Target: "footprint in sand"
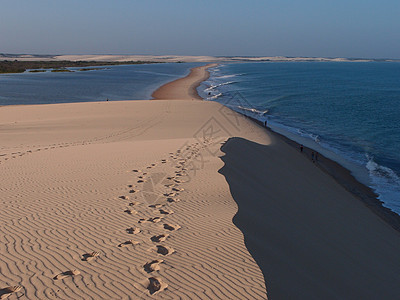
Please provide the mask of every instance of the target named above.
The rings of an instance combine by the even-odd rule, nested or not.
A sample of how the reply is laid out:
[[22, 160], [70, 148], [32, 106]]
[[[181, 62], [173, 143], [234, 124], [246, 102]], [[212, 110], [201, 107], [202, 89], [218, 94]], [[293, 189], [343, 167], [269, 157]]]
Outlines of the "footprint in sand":
[[131, 170], [136, 173], [142, 172], [142, 171], [138, 169], [133, 169], [135, 170]]
[[138, 214], [136, 213], [138, 212], [133, 209], [127, 209], [123, 212], [125, 212], [131, 215]]
[[161, 214], [170, 215], [168, 214], [172, 214], [175, 213], [171, 210], [158, 209], [160, 210], [159, 211]]
[[167, 200], [167, 202], [171, 203], [178, 202], [181, 200], [177, 198], [168, 197]]
[[133, 202], [131, 202], [130, 201], [129, 206], [135, 206], [140, 204], [140, 202], [135, 202], [137, 201]]
[[96, 251], [92, 252], [84, 254], [83, 255], [83, 259], [81, 260], [86, 261], [90, 261], [94, 259], [100, 255], [100, 252]]
[[165, 256], [170, 255], [176, 251], [172, 248], [172, 247], [160, 245], [157, 245], [154, 249], [155, 249], [157, 253]]
[[124, 200], [128, 200], [130, 198], [126, 196], [119, 196], [120, 199]]
[[169, 234], [163, 234], [159, 235], [156, 235], [150, 238], [152, 242], [162, 242], [166, 240], [169, 236]]
[[137, 222], [140, 223], [148, 223], [146, 222], [157, 223], [159, 222], [163, 219], [160, 217], [152, 217], [154, 218], [145, 219], [141, 219]]
[[133, 189], [129, 190], [129, 193], [136, 193], [137, 191]]
[[172, 192], [168, 192], [170, 193], [164, 193], [163, 195], [167, 197], [172, 197], [176, 196], [176, 193]]
[[141, 229], [136, 227], [129, 227], [131, 228], [127, 228], [126, 231], [128, 234], [139, 234], [141, 231]]
[[127, 186], [130, 188], [132, 188], [134, 186], [130, 184], [130, 185]]
[[69, 270], [59, 274], [54, 277], [53, 279], [56, 280], [64, 279], [64, 278], [72, 276], [76, 276], [80, 274], [80, 271], [75, 269], [73, 270]]
[[156, 208], [156, 209], [165, 206], [162, 204], [153, 204], [148, 206], [150, 207], [148, 208]]
[[11, 295], [11, 294], [16, 293], [20, 291], [21, 291], [22, 287], [18, 285], [16, 286], [10, 286], [0, 289], [0, 299], [5, 299]]
[[177, 188], [175, 187], [171, 189], [174, 191], [184, 191], [184, 189], [182, 188]]
[[147, 288], [152, 296], [166, 289], [168, 286], [169, 285], [164, 282], [163, 282], [161, 278], [157, 277], [153, 277], [149, 278], [149, 283]]
[[144, 265], [144, 270], [148, 273], [150, 273], [154, 271], [159, 271], [160, 269], [160, 264], [164, 262], [164, 260], [154, 260], [150, 262], [149, 262]]
[[138, 183], [143, 183], [145, 181], [141, 179], [136, 182]]
[[179, 229], [182, 227], [178, 225], [164, 224], [163, 223], [163, 228], [170, 231], [174, 231]]
[[124, 247], [132, 245], [133, 246], [139, 244], [139, 242], [133, 240], [129, 240], [125, 242], [118, 245], [118, 247]]

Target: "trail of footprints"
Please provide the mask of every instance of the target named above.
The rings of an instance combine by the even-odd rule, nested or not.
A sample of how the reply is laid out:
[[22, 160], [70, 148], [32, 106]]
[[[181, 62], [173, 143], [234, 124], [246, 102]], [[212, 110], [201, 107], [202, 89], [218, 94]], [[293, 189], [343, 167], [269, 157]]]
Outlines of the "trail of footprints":
[[[135, 129], [134, 128], [130, 128], [119, 132], [115, 132], [105, 136], [97, 137], [87, 140], [76, 141], [67, 143], [62, 143], [47, 145], [29, 145], [25, 146], [25, 149], [21, 150], [22, 147], [18, 147], [8, 148], [4, 147], [0, 148], [0, 165], [6, 161], [27, 155], [37, 152], [55, 149], [59, 148], [63, 148], [72, 146], [87, 145], [106, 140], [114, 137], [121, 136]], [[32, 148], [27, 150], [26, 151], [26, 147]]]
[[[187, 146], [182, 150], [177, 150], [176, 153], [170, 153], [169, 159], [162, 159], [159, 163], [162, 165], [171, 161], [174, 167], [172, 170], [177, 169], [174, 174], [165, 176], [156, 182], [162, 186], [162, 191], [157, 190], [154, 192], [161, 194], [146, 209], [151, 208], [153, 213], [159, 214], [149, 218], [138, 218], [138, 226], [146, 224], [150, 225], [150, 232], [153, 226], [158, 226], [157, 231], [161, 230], [159, 224], [161, 224], [161, 228], [165, 233], [152, 235], [149, 239], [155, 245], [148, 250], [157, 255], [165, 258], [175, 253], [175, 249], [165, 244], [171, 233], [181, 228], [178, 224], [171, 224], [167, 223], [166, 218], [170, 215], [174, 214], [174, 211], [170, 209], [171, 205], [180, 201], [178, 197], [184, 189], [179, 186], [187, 178], [188, 164], [191, 160], [197, 156], [202, 147], [204, 148], [209, 141], [202, 144], [196, 143]], [[159, 276], [155, 276], [166, 260], [155, 257], [154, 259], [143, 264], [143, 270], [152, 276], [148, 278], [147, 289], [150, 295], [154, 295], [166, 289], [169, 285]], [[146, 167], [146, 172], [138, 169], [132, 170], [136, 175], [136, 185], [132, 184], [128, 185], [128, 193], [133, 195], [137, 200], [136, 194], [141, 190], [136, 186], [140, 184], [142, 189], [145, 187], [146, 182], [152, 181], [150, 187], [154, 188], [155, 178], [152, 178], [152, 174], [161, 174], [159, 173], [150, 173], [150, 170], [157, 167], [157, 163], [153, 163]], [[128, 202], [128, 208], [124, 211], [129, 214], [136, 214], [137, 212], [132, 208], [140, 204], [139, 202]], [[142, 232], [141, 227], [130, 227], [125, 230], [129, 234], [136, 235]], [[118, 245], [121, 247], [138, 244], [132, 240], [130, 240]], [[129, 201], [129, 196], [123, 195], [118, 198]]]
[[[36, 145], [26, 146], [32, 148], [32, 149], [24, 150], [16, 151], [22, 147], [14, 147], [14, 152], [6, 153], [0, 153], [0, 164], [5, 162], [11, 159], [13, 159], [27, 155], [34, 154], [32, 153], [43, 151], [50, 150], [58, 148], [63, 148], [73, 146], [90, 144], [93, 141], [79, 141], [75, 142], [67, 143], [53, 144], [44, 146], [40, 145]], [[5, 151], [9, 151], [13, 148], [1, 148], [0, 151], [5, 152]]]
[[[163, 159], [158, 163], [165, 164], [169, 161], [173, 163], [176, 170], [174, 174], [169, 176], [165, 176], [161, 183], [165, 190], [160, 196], [155, 203], [149, 204], [147, 210], [151, 208], [151, 212], [160, 214], [149, 218], [139, 218], [137, 222], [139, 226], [146, 223], [154, 226], [158, 226], [158, 232], [161, 228], [166, 233], [158, 234], [151, 234], [149, 240], [155, 245], [148, 250], [159, 257], [166, 258], [176, 252], [173, 248], [167, 245], [163, 244], [173, 232], [182, 228], [177, 224], [170, 224], [164, 219], [175, 212], [169, 208], [172, 204], [181, 201], [178, 197], [180, 193], [185, 190], [178, 186], [185, 181], [184, 178], [187, 177], [188, 165], [193, 158], [196, 158], [201, 149], [204, 149], [211, 141], [205, 140], [202, 144], [196, 143], [187, 146], [182, 150], [177, 150], [176, 153], [170, 153], [169, 159]], [[152, 276], [148, 278], [147, 289], [150, 295], [154, 295], [168, 288], [168, 284], [156, 273], [161, 270], [161, 266], [165, 261], [162, 259], [156, 258], [153, 260], [143, 263], [143, 271]], [[4, 299], [12, 294], [20, 292], [23, 288], [18, 286], [10, 286], [0, 289], [0, 299]], [[78, 276], [82, 273], [79, 270], [74, 269], [67, 270], [54, 276], [52, 280], [61, 280], [70, 277]], [[137, 184], [143, 184], [150, 179], [151, 174], [135, 169], [133, 172], [137, 175], [135, 180]], [[126, 204], [128, 206], [124, 212], [131, 215], [136, 215], [140, 213], [132, 207], [139, 207], [143, 203], [136, 201], [131, 201]], [[94, 251], [83, 254], [81, 259], [88, 262], [95, 261], [100, 255], [99, 251]], [[134, 247], [140, 243], [134, 239], [129, 239], [117, 245], [118, 248], [129, 247]], [[127, 234], [132, 235], [138, 235], [144, 231], [139, 227], [129, 227], [125, 229]], [[134, 184], [129, 184], [127, 193], [134, 196], [137, 200], [136, 194], [141, 190]], [[122, 195], [118, 197], [120, 200], [129, 201], [130, 197], [126, 195]], [[157, 163], [153, 163], [146, 167], [147, 170], [157, 167]]]

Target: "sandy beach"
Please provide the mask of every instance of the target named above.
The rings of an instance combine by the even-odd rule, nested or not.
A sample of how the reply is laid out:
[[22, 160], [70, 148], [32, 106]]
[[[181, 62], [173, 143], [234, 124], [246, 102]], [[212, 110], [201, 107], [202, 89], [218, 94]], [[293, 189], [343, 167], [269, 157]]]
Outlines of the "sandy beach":
[[209, 73], [206, 69], [217, 66], [217, 64], [207, 64], [207, 65], [195, 68], [194, 67], [191, 71], [186, 77], [175, 80], [162, 86], [152, 93], [152, 98], [158, 100], [160, 99], [165, 100], [203, 100], [198, 94], [196, 88], [204, 81], [209, 78]]
[[249, 119], [215, 102], [201, 101], [195, 90], [196, 86], [207, 77], [207, 65], [195, 69], [185, 78], [170, 83], [156, 90], [151, 101], [125, 101], [0, 107], [0, 168], [3, 175], [0, 184], [0, 298], [23, 299], [396, 299], [400, 293], [400, 235], [392, 226], [328, 174], [326, 170], [311, 162], [306, 155], [277, 135]]

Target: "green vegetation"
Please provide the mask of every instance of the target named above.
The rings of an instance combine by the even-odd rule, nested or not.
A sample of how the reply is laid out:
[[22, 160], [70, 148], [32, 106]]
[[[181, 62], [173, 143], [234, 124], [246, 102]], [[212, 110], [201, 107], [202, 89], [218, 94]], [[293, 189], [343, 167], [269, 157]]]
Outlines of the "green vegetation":
[[53, 72], [74, 72], [70, 70], [69, 69], [61, 68], [59, 69], [54, 69], [50, 71]]
[[83, 69], [79, 69], [79, 71], [86, 71], [99, 70], [103, 70], [107, 68], [81, 68]]
[[28, 72], [37, 73], [42, 72], [46, 72], [46, 70], [31, 70]]
[[[68, 72], [64, 70], [67, 67], [79, 67], [83, 68], [85, 67], [100, 66], [121, 65], [142, 64], [155, 63], [159, 62], [139, 61], [115, 62], [82, 61], [18, 61], [16, 60], [12, 61], [4, 60], [0, 62], [0, 73], [22, 73], [29, 69], [33, 69], [30, 72], [35, 71], [34, 69], [61, 69], [64, 71], [59, 71], [51, 70], [57, 72]], [[36, 70], [37, 72], [41, 72], [45, 70]], [[83, 71], [87, 71], [86, 69]]]

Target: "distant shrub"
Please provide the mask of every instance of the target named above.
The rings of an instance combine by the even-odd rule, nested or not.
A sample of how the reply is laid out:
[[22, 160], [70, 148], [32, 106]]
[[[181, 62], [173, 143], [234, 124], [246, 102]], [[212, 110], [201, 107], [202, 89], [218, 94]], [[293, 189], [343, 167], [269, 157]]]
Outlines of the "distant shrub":
[[[88, 67], [99, 66], [122, 65], [140, 64], [161, 63], [159, 62], [139, 61], [117, 62], [108, 62], [86, 61], [16, 61], [18, 60], [12, 61], [4, 60], [0, 62], [0, 73], [20, 73], [24, 72], [28, 69], [46, 69], [55, 69], [51, 72], [69, 72], [64, 70], [67, 67]], [[86, 69], [83, 71], [93, 70], [93, 69]], [[53, 71], [61, 69], [64, 71]], [[41, 70], [37, 72], [41, 72]]]

